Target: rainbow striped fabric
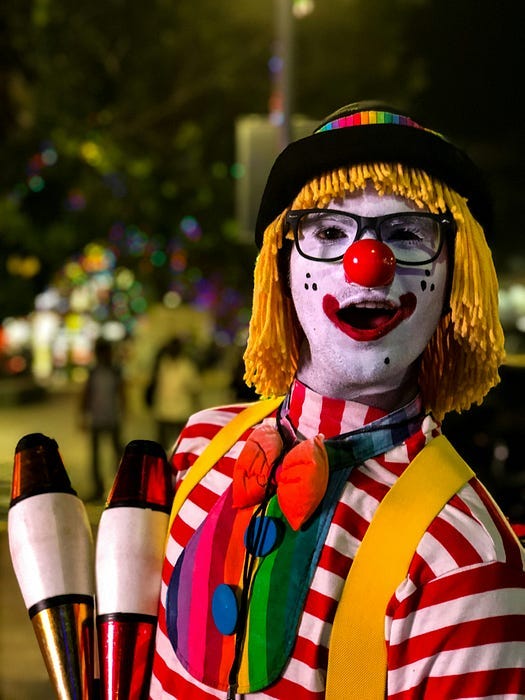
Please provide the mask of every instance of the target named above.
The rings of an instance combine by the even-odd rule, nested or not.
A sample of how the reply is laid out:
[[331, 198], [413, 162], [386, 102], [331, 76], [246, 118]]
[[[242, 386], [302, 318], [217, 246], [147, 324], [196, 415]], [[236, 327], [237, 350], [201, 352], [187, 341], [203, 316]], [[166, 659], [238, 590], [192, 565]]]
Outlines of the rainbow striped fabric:
[[[195, 678], [214, 688], [227, 690], [229, 676], [235, 653], [235, 635], [223, 635], [216, 627], [212, 613], [213, 594], [219, 585], [227, 583], [239, 592], [247, 583], [243, 578], [245, 553], [245, 535], [255, 508], [233, 509], [230, 487], [212, 510], [209, 517], [197, 531], [177, 563], [168, 588], [167, 605], [168, 634], [180, 661]], [[299, 618], [340, 491], [349, 476], [350, 468], [333, 472], [322, 506], [317, 513], [300, 531], [294, 531], [286, 522], [275, 496], [269, 502], [265, 516], [279, 521], [281, 534], [279, 545], [265, 557], [258, 558], [256, 574], [253, 579], [245, 639], [237, 680], [239, 693], [255, 692], [267, 686], [279, 677], [292, 651]], [[209, 572], [195, 577], [194, 571]]]

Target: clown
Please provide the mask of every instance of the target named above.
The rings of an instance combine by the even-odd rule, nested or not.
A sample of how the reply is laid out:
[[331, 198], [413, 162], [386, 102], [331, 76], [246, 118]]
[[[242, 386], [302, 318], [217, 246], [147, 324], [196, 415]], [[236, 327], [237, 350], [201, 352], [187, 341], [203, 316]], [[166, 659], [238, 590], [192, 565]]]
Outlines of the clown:
[[[420, 456], [441, 441], [440, 421], [448, 411], [467, 409], [497, 383], [504, 342], [498, 319], [497, 282], [483, 230], [490, 228], [490, 212], [482, 178], [469, 158], [441, 136], [382, 105], [363, 103], [347, 106], [328, 118], [313, 135], [291, 144], [275, 161], [261, 203], [255, 235], [260, 251], [256, 264], [253, 312], [245, 357], [246, 379], [266, 401], [204, 410], [189, 419], [171, 459], [179, 485], [166, 549], [150, 695], [155, 700], [229, 698], [320, 700], [324, 698], [525, 698], [525, 580], [523, 551], [491, 498], [470, 470], [426, 519], [402, 571], [380, 605], [373, 604], [375, 587], [391, 568], [381, 569], [385, 552], [368, 545], [383, 507], [416, 464], [423, 464], [423, 486], [404, 501], [408, 519], [439, 480], [441, 457], [424, 464]], [[354, 624], [342, 603], [350, 596], [351, 606], [380, 621], [379, 656], [365, 655], [364, 666], [379, 671], [378, 694], [370, 695], [340, 677], [338, 669], [350, 666], [362, 646], [352, 638]], [[376, 575], [362, 580], [356, 599], [346, 590], [360, 572], [359, 556], [371, 561]], [[386, 539], [405, 526], [387, 517]]]

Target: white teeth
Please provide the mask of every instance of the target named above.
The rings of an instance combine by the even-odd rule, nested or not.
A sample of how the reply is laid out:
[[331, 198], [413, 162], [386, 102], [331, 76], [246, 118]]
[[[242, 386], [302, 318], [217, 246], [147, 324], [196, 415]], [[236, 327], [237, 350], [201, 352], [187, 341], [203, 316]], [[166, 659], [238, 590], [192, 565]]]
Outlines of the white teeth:
[[350, 306], [358, 308], [383, 309], [390, 309], [394, 308], [392, 304], [387, 302], [362, 301], [364, 302], [359, 302], [350, 304]]

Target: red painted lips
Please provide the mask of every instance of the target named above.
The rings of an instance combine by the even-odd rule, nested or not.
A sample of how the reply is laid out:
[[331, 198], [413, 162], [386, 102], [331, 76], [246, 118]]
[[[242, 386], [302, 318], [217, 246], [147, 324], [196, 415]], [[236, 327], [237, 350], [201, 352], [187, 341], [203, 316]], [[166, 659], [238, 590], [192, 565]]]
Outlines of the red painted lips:
[[353, 339], [359, 341], [369, 341], [381, 338], [398, 326], [401, 322], [410, 317], [416, 308], [417, 300], [415, 295], [410, 292], [400, 296], [398, 307], [379, 304], [363, 305], [363, 304], [340, 307], [336, 298], [331, 295], [326, 295], [323, 300], [323, 309], [328, 318], [344, 333]]

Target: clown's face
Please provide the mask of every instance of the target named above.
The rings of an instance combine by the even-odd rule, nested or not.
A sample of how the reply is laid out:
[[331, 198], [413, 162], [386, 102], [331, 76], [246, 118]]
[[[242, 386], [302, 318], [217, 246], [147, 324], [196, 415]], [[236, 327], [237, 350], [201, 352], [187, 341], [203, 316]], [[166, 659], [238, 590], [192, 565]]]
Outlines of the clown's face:
[[[348, 280], [348, 255], [345, 261], [329, 262], [306, 259], [293, 247], [290, 260], [290, 288], [297, 316], [305, 336], [301, 351], [297, 376], [302, 382], [323, 395], [354, 400], [391, 410], [411, 400], [417, 392], [418, 360], [435, 330], [443, 310], [447, 278], [447, 253], [445, 245], [436, 260], [416, 266], [404, 266], [391, 260], [391, 274], [372, 282], [362, 282], [366, 277], [359, 274], [359, 266], [367, 261], [353, 263], [356, 274]], [[372, 187], [362, 192], [350, 194], [329, 204], [329, 208], [368, 217], [405, 212], [420, 211], [412, 201], [393, 195], [379, 196]], [[375, 239], [375, 233], [366, 230], [361, 239]]]

